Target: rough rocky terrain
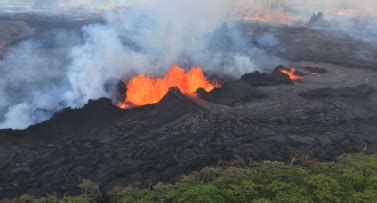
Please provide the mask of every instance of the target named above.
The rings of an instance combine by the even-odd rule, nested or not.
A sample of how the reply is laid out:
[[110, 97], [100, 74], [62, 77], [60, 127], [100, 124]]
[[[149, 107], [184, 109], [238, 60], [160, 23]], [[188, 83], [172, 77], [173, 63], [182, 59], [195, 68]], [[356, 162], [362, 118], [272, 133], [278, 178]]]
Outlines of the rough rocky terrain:
[[[323, 74], [305, 72], [304, 68], [296, 68], [306, 74], [300, 83], [292, 84], [283, 84], [272, 86], [249, 87], [267, 96], [235, 104], [231, 106], [211, 103], [199, 98], [189, 98], [183, 95], [177, 90], [173, 90], [158, 104], [126, 110], [117, 109], [108, 99], [92, 101], [82, 109], [72, 110], [68, 109], [56, 114], [51, 120], [31, 127], [23, 131], [0, 131], [0, 157], [1, 161], [0, 190], [1, 197], [19, 195], [24, 193], [41, 195], [55, 192], [62, 193], [75, 190], [82, 179], [92, 179], [99, 183], [105, 190], [116, 185], [122, 185], [137, 181], [146, 181], [171, 180], [180, 174], [225, 160], [242, 159], [287, 161], [296, 154], [303, 153], [322, 160], [331, 160], [345, 152], [359, 152], [363, 150], [377, 153], [377, 113], [376, 96], [377, 73], [366, 70], [354, 69], [321, 63], [301, 62], [297, 66], [316, 66], [330, 71]], [[316, 91], [329, 92], [325, 97]], [[342, 92], [348, 92], [345, 97]]]
[[[273, 50], [265, 49], [290, 60], [301, 61], [290, 64], [304, 74], [303, 79], [295, 83], [276, 82], [270, 74], [253, 73], [245, 75], [241, 80], [233, 81], [209, 94], [199, 92], [200, 97], [194, 98], [184, 96], [174, 88], [160, 103], [126, 110], [116, 108], [109, 99], [92, 100], [82, 109], [66, 109], [59, 112], [50, 120], [21, 131], [0, 130], [0, 198], [28, 194], [39, 195], [77, 191], [80, 180], [91, 179], [98, 183], [104, 191], [114, 186], [123, 185], [137, 181], [151, 183], [161, 180], [169, 181], [184, 173], [206, 166], [215, 164], [220, 160], [250, 159], [255, 161], [268, 160], [288, 161], [297, 154], [306, 154], [321, 160], [331, 160], [344, 153], [365, 151], [370, 152], [377, 152], [377, 73], [377, 64], [374, 58], [361, 58], [349, 49], [353, 47], [373, 53], [376, 48], [352, 41], [346, 42], [342, 39], [323, 38], [317, 31], [284, 28], [279, 31], [269, 28], [288, 45], [286, 49]], [[331, 46], [337, 50], [325, 49]], [[316, 44], [317, 48], [313, 48], [310, 44]]]

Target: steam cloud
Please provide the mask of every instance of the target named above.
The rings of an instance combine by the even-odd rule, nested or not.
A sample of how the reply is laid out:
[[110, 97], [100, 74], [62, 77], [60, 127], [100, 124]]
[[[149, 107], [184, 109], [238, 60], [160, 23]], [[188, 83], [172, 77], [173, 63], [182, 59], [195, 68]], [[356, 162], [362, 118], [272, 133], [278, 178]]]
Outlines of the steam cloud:
[[[84, 43], [79, 43], [76, 37], [63, 32], [57, 33], [56, 44], [74, 43], [75, 45], [65, 53], [46, 53], [42, 51], [36, 51], [39, 45], [36, 41], [25, 41], [14, 51], [9, 53], [0, 63], [0, 128], [24, 129], [30, 125], [50, 118], [54, 112], [66, 107], [80, 108], [90, 99], [105, 97], [112, 98], [114, 94], [113, 87], [116, 80], [140, 73], [159, 74], [176, 62], [184, 66], [195, 65], [203, 66], [207, 72], [230, 75], [236, 77], [243, 73], [262, 69], [266, 64], [275, 65], [281, 60], [267, 55], [260, 49], [250, 46], [243, 33], [239, 31], [234, 17], [262, 19], [272, 22], [296, 26], [306, 25], [311, 15], [316, 12], [322, 11], [335, 28], [342, 30], [352, 36], [365, 41], [374, 41], [373, 34], [377, 29], [375, 22], [377, 2], [373, 0], [358, 2], [351, 0], [318, 1], [304, 0], [272, 0], [268, 1], [250, 0], [196, 0], [186, 1], [164, 0], [150, 0], [114, 1], [96, 0], [65, 1], [55, 0], [47, 1], [35, 0], [27, 4], [28, 9], [45, 8], [53, 8], [61, 11], [78, 9], [81, 11], [96, 12], [105, 10], [105, 23], [85, 26], [82, 30], [84, 34]], [[271, 35], [264, 34], [255, 39], [265, 46], [276, 46], [280, 42]], [[5, 1], [0, 7], [8, 5], [22, 6], [24, 1]], [[365, 28], [365, 32], [360, 33], [358, 26]], [[227, 45], [224, 41], [231, 41]]]
[[[77, 45], [70, 49], [65, 60], [61, 60], [44, 53], [39, 53], [32, 49], [38, 48], [38, 43], [30, 41], [23, 43], [18, 51], [11, 53], [1, 62], [0, 66], [6, 74], [0, 78], [1, 86], [0, 92], [3, 96], [0, 105], [0, 110], [3, 114], [0, 124], [0, 128], [23, 129], [34, 123], [40, 122], [49, 118], [55, 112], [65, 107], [81, 108], [90, 99], [97, 99], [101, 97], [111, 97], [115, 94], [109, 86], [114, 85], [114, 80], [140, 73], [160, 74], [176, 62], [187, 66], [192, 65], [200, 65], [207, 68], [208, 72], [215, 70], [219, 73], [238, 75], [245, 72], [255, 71], [256, 67], [255, 63], [251, 60], [250, 55], [264, 55], [263, 51], [255, 49], [242, 53], [229, 54], [222, 51], [211, 51], [210, 43], [218, 29], [227, 29], [227, 38], [232, 39], [232, 46], [241, 47], [236, 49], [244, 50], [247, 46], [231, 18], [235, 4], [230, 0], [197, 0], [187, 1], [159, 0], [144, 3], [136, 2], [114, 12], [107, 12], [105, 16], [106, 23], [85, 26], [82, 30], [84, 34], [84, 42]], [[62, 44], [66, 41], [71, 41], [71, 36], [57, 37], [57, 44]], [[226, 69], [220, 70], [224, 66], [223, 55], [227, 55]]]
[[[213, 31], [223, 26], [233, 26], [230, 19], [233, 3], [229, 0], [208, 0], [204, 1], [198, 0], [180, 2], [168, 0], [160, 0], [138, 7], [132, 7], [120, 12], [111, 12], [106, 15], [107, 25], [91, 25], [84, 28], [86, 39], [85, 44], [74, 48], [71, 53], [72, 62], [68, 68], [68, 78], [71, 88], [65, 95], [64, 99], [71, 106], [80, 107], [90, 99], [94, 99], [105, 96], [110, 97], [111, 93], [103, 87], [111, 78], [120, 78], [118, 76], [142, 73], [157, 74], [169, 68], [172, 64], [185, 62], [206, 67], [215, 67], [220, 62], [213, 59], [216, 54], [209, 50], [209, 43], [213, 36]], [[240, 55], [232, 58], [228, 68], [225, 72], [235, 73], [231, 69], [243, 64], [243, 70], [236, 73], [254, 70], [249, 57]], [[231, 37], [236, 41], [234, 44], [241, 44], [242, 37]]]

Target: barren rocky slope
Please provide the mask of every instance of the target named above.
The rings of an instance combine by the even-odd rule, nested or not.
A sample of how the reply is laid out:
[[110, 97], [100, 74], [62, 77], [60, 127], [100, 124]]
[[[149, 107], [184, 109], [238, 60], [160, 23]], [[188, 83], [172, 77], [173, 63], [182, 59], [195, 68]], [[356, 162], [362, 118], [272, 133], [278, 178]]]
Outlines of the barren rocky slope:
[[[221, 90], [209, 95], [204, 95], [200, 98], [190, 98], [183, 95], [178, 91], [172, 90], [159, 104], [124, 110], [114, 107], [109, 99], [102, 99], [90, 102], [82, 109], [66, 109], [58, 113], [50, 120], [22, 131], [0, 130], [0, 198], [18, 196], [26, 193], [40, 195], [55, 193], [75, 192], [82, 179], [96, 180], [105, 191], [115, 185], [124, 185], [137, 181], [155, 182], [159, 180], [171, 180], [181, 174], [206, 166], [215, 164], [220, 160], [229, 160], [242, 159], [287, 161], [298, 154], [303, 153], [322, 160], [330, 160], [344, 153], [365, 151], [377, 153], [377, 75], [376, 48], [362, 43], [345, 39], [324, 37], [320, 32], [302, 28], [269, 28], [263, 27], [252, 32], [272, 32], [283, 43], [280, 50], [261, 46], [267, 51], [290, 60], [311, 60], [291, 63], [297, 70], [305, 74], [302, 81], [292, 84], [270, 82], [264, 83], [269, 76], [264, 75], [244, 77], [244, 81], [232, 81]], [[262, 82], [249, 81], [260, 78]]]
[[[180, 174], [225, 160], [243, 159], [287, 161], [297, 154], [303, 153], [322, 160], [330, 160], [346, 152], [377, 151], [377, 130], [376, 79], [376, 73], [368, 70], [360, 70], [327, 64], [303, 62], [296, 64], [297, 69], [305, 74], [303, 80], [295, 84], [281, 84], [273, 86], [250, 87], [255, 88], [251, 95], [245, 94], [245, 100], [229, 105], [211, 103], [199, 98], [188, 98], [176, 90], [172, 90], [159, 104], [126, 110], [115, 108], [108, 99], [92, 101], [82, 109], [74, 110], [68, 109], [56, 114], [52, 119], [23, 131], [0, 131], [0, 159], [1, 157], [0, 192], [2, 197], [19, 195], [25, 193], [42, 195], [46, 193], [75, 191], [79, 182], [85, 178], [98, 182], [105, 190], [116, 185], [122, 185], [136, 181], [146, 181], [170, 180]], [[312, 73], [304, 66], [314, 66], [328, 70], [328, 73]], [[266, 97], [253, 97], [255, 92], [264, 93]]]

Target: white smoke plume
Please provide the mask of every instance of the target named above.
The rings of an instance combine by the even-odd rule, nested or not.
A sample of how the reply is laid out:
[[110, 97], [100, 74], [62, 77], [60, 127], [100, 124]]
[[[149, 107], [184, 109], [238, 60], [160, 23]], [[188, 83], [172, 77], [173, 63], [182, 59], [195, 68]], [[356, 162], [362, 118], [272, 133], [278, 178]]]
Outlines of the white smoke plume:
[[[30, 125], [50, 118], [53, 113], [65, 107], [81, 108], [89, 99], [96, 99], [102, 97], [112, 97], [113, 93], [106, 86], [114, 80], [140, 73], [160, 74], [175, 63], [186, 65], [199, 65], [204, 67], [206, 71], [227, 74], [237, 77], [243, 73], [261, 69], [267, 63], [278, 64], [280, 60], [267, 55], [261, 50], [250, 45], [242, 32], [238, 30], [236, 18], [266, 21], [294, 26], [305, 26], [314, 13], [322, 11], [335, 28], [339, 29], [358, 39], [366, 41], [375, 39], [369, 35], [377, 30], [375, 23], [377, 2], [373, 0], [365, 0], [358, 2], [351, 0], [314, 1], [310, 0], [271, 0], [267, 1], [251, 0], [195, 0], [187, 1], [165, 0], [74, 0], [30, 0], [26, 5], [24, 1], [0, 1], [0, 7], [22, 8], [33, 11], [62, 13], [73, 10], [83, 12], [104, 14], [105, 23], [88, 25], [83, 28], [84, 39], [82, 43], [69, 36], [59, 33], [57, 39], [57, 44], [65, 44], [72, 41], [75, 46], [62, 58], [43, 52], [38, 52], [27, 46], [36, 47], [35, 42], [24, 42], [21, 48], [9, 53], [0, 63], [0, 128], [24, 129]], [[276, 46], [280, 42], [271, 35], [266, 34], [256, 38], [257, 42], [266, 46]], [[365, 28], [361, 35], [357, 26]]]
[[190, 60], [197, 65], [202, 61], [210, 61], [208, 50], [208, 44], [211, 32], [228, 21], [233, 4], [228, 0], [197, 0], [181, 2], [169, 0], [160, 0], [140, 6], [136, 5], [106, 14], [107, 23], [103, 25], [91, 25], [84, 28], [86, 39], [85, 44], [74, 48], [71, 54], [72, 62], [69, 67], [68, 78], [72, 89], [66, 93], [64, 99], [69, 102], [70, 106], [80, 106], [86, 103], [88, 99], [93, 99], [105, 96], [109, 96], [104, 87], [105, 83], [112, 78], [118, 78], [122, 75], [142, 73], [148, 73], [155, 74], [165, 70], [175, 63], [180, 63], [182, 59]]
[[[261, 50], [253, 49], [246, 53], [238, 53], [232, 54], [210, 50], [209, 46], [215, 32], [223, 27], [236, 27], [232, 18], [235, 10], [233, 0], [194, 0], [190, 1], [156, 0], [154, 1], [128, 1], [125, 7], [120, 7], [105, 13], [105, 23], [88, 25], [82, 28], [84, 41], [71, 48], [64, 60], [45, 54], [36, 52], [33, 48], [38, 47], [35, 42], [24, 42], [18, 51], [12, 52], [0, 62], [0, 70], [7, 73], [0, 78], [1, 88], [0, 112], [4, 115], [0, 119], [0, 128], [6, 128], [23, 129], [32, 124], [48, 119], [54, 112], [65, 107], [81, 108], [90, 99], [97, 99], [101, 97], [112, 97], [113, 93], [106, 86], [114, 80], [140, 73], [159, 74], [163, 73], [172, 65], [176, 63], [186, 65], [201, 65], [208, 71], [215, 70], [219, 73], [230, 74], [237, 76], [242, 73], [254, 71], [258, 68], [252, 59], [254, 53], [260, 55], [264, 54]], [[247, 46], [240, 34], [236, 30], [228, 30], [227, 37], [233, 39], [232, 46]], [[63, 44], [72, 41], [70, 36], [59, 36], [55, 44]], [[64, 7], [74, 7], [76, 4], [69, 5], [69, 1], [51, 2]], [[222, 63], [223, 55], [227, 55], [228, 60], [224, 69]], [[81, 2], [76, 1], [78, 7]]]
[[62, 77], [65, 73], [64, 67], [61, 59], [55, 58], [50, 54], [38, 51], [32, 48], [38, 46], [32, 42], [23, 42], [19, 48], [12, 52], [4, 59], [0, 63], [0, 113], [0, 128], [7, 128], [22, 129], [28, 127], [30, 124], [39, 122], [49, 118], [53, 112], [60, 108], [60, 92], [64, 91], [64, 78]]

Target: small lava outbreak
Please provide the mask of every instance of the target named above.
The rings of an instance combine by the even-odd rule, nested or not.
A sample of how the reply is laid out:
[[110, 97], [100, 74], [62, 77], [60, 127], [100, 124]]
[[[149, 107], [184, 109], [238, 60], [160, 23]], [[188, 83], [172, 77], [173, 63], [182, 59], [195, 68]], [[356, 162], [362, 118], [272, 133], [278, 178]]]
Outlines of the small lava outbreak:
[[220, 85], [210, 81], [206, 79], [202, 68], [198, 67], [192, 67], [186, 74], [185, 70], [177, 65], [173, 65], [165, 76], [160, 78], [154, 77], [150, 77], [143, 74], [134, 77], [127, 82], [127, 89], [125, 93], [124, 101], [120, 102], [117, 106], [124, 109], [134, 106], [140, 106], [148, 104], [154, 104], [159, 102], [168, 92], [170, 88], [175, 87], [179, 88], [182, 93], [189, 96], [196, 96], [196, 92], [198, 88], [202, 88], [208, 92], [212, 91], [215, 87], [219, 87]]
[[302, 76], [298, 74], [294, 68], [289, 68], [291, 69], [280, 69], [279, 71], [284, 74], [288, 75], [291, 80], [294, 81], [300, 81], [302, 78]]

